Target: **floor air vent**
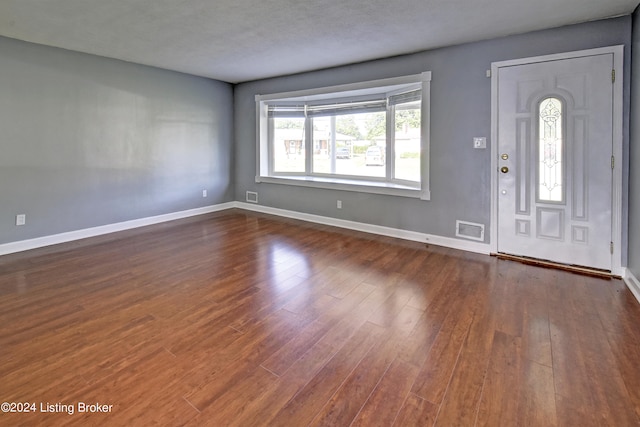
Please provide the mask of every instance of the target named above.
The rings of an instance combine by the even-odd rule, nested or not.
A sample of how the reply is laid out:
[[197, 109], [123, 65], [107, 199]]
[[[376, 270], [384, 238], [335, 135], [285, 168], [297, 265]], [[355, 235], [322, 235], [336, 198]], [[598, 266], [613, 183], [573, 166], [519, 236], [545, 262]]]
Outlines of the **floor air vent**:
[[474, 240], [480, 241], [484, 241], [484, 224], [480, 224], [464, 221], [456, 220], [456, 237], [459, 237]]

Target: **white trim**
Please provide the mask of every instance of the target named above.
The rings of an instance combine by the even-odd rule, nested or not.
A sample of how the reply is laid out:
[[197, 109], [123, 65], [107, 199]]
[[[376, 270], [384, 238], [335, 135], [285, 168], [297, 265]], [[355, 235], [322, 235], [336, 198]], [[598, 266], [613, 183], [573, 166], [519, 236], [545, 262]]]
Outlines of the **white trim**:
[[406, 197], [425, 200], [429, 200], [430, 192], [422, 190], [418, 188], [409, 188], [405, 186], [383, 181], [366, 181], [350, 180], [335, 178], [325, 178], [305, 176], [287, 177], [280, 176], [268, 177], [260, 177], [260, 182], [273, 184], [299, 186], [305, 187], [347, 191]]
[[491, 179], [491, 186], [490, 195], [491, 199], [490, 206], [490, 231], [489, 242], [491, 253], [498, 253], [498, 204], [497, 189], [498, 149], [497, 145], [498, 139], [498, 119], [497, 115], [498, 109], [498, 73], [499, 63], [491, 63], [491, 141], [490, 145], [491, 153], [490, 167]]
[[83, 239], [175, 220], [229, 209], [236, 208], [321, 224], [395, 238], [426, 243], [481, 254], [490, 255], [489, 244], [464, 241], [458, 239], [399, 229], [345, 220], [252, 204], [234, 201], [200, 208], [133, 220], [37, 238], [3, 244], [0, 244], [0, 256]]
[[352, 91], [360, 91], [368, 89], [377, 89], [392, 86], [431, 81], [431, 71], [426, 71], [419, 74], [408, 75], [404, 76], [353, 83], [301, 90], [266, 94], [259, 94], [255, 95], [255, 102], [262, 102], [277, 99], [307, 97], [312, 97], [329, 93], [334, 93]]
[[215, 212], [235, 207], [235, 202], [229, 202], [220, 204], [155, 216], [127, 221], [52, 235], [26, 240], [0, 244], [0, 255], [4, 255], [58, 244], [102, 235], [141, 227], [209, 213]]
[[623, 60], [624, 45], [613, 46], [572, 52], [495, 62], [491, 66], [491, 206], [491, 220], [490, 247], [492, 253], [498, 253], [498, 199], [497, 195], [498, 141], [498, 68], [542, 62], [606, 54], [613, 54], [614, 66], [616, 73], [616, 79], [613, 89], [613, 154], [616, 159], [616, 167], [613, 173], [612, 204], [612, 238], [614, 245], [614, 251], [612, 255], [612, 274], [621, 276], [625, 275], [622, 265], [622, 168], [624, 163], [622, 157], [623, 135]]
[[624, 47], [622, 45], [609, 48], [613, 52], [614, 62], [614, 67], [616, 74], [613, 91], [613, 154], [616, 160], [615, 168], [613, 172], [612, 217], [612, 237], [614, 245], [614, 250], [612, 256], [612, 270], [613, 274], [622, 275], [624, 270], [622, 266], [622, 244], [623, 238], [622, 221], [623, 197], [622, 193], [623, 185], [623, 167], [624, 163], [623, 154], [623, 74], [624, 68], [623, 64], [624, 52]]
[[494, 72], [494, 65], [500, 68], [505, 67], [523, 65], [534, 63], [545, 62], [567, 59], [578, 58], [589, 56], [593, 56], [612, 53], [615, 55], [623, 53], [624, 45], [615, 45], [612, 46], [560, 53], [533, 57], [520, 58], [496, 62], [492, 63], [491, 78], [497, 77]]
[[[235, 201], [199, 208], [112, 224], [20, 241], [0, 244], [0, 256], [83, 239], [146, 226], [235, 208], [326, 225], [395, 238], [419, 242], [486, 255], [493, 253], [489, 244], [470, 242], [452, 238], [405, 230], [310, 214]], [[621, 268], [621, 275], [636, 299], [640, 302], [640, 282], [627, 268]]]
[[628, 268], [624, 268], [625, 272], [623, 278], [627, 286], [640, 304], [640, 282], [633, 274]]
[[241, 202], [237, 202], [236, 207], [247, 210], [326, 225], [358, 231], [413, 241], [421, 242], [456, 249], [488, 255], [490, 254], [489, 246], [488, 244], [465, 241], [453, 238], [446, 237], [411, 231], [364, 223], [339, 219], [287, 210], [259, 205], [252, 205]]

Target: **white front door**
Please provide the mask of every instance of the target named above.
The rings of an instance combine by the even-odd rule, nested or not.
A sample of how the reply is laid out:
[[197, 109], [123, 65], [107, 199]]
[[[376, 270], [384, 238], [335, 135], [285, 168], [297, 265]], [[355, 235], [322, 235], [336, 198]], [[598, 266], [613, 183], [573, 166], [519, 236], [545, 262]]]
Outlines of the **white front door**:
[[497, 87], [497, 190], [498, 252], [606, 270], [612, 270], [612, 204], [613, 92], [612, 71], [614, 67], [613, 53], [601, 54], [531, 63], [498, 68]]

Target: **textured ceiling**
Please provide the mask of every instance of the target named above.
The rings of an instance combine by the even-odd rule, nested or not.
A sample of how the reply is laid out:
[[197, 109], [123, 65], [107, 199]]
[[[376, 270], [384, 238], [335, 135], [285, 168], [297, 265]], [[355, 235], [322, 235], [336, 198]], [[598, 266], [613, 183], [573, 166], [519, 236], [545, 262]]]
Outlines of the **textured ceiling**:
[[312, 0], [0, 0], [0, 35], [22, 40], [233, 82], [239, 82], [342, 65], [478, 40], [632, 13], [639, 0]]

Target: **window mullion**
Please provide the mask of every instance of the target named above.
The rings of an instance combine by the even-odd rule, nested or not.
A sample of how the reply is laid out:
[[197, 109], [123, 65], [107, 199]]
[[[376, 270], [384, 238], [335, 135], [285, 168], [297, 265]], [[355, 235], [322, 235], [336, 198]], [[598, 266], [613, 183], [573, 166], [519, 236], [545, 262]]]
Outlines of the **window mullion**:
[[[274, 174], [274, 147], [272, 143], [269, 143], [267, 148], [268, 150], [268, 161], [267, 165], [269, 174]], [[268, 118], [268, 140], [273, 142], [274, 134], [274, 118]]]
[[305, 116], [304, 126], [305, 132], [305, 175], [311, 175], [313, 168], [313, 163], [312, 165], [313, 157], [313, 134], [312, 130], [313, 126], [311, 117]]
[[336, 116], [334, 115], [330, 117], [330, 152], [329, 154], [330, 158], [330, 169], [332, 174], [336, 174]]
[[387, 181], [393, 180], [393, 173], [395, 160], [394, 156], [395, 134], [395, 106], [388, 104], [386, 112], [386, 135], [385, 158], [386, 158], [385, 165], [386, 171], [385, 176]]

